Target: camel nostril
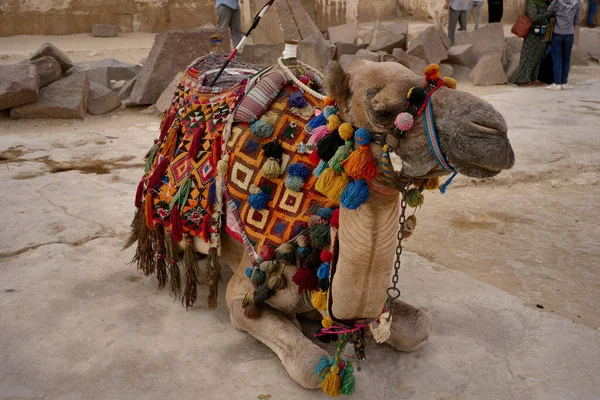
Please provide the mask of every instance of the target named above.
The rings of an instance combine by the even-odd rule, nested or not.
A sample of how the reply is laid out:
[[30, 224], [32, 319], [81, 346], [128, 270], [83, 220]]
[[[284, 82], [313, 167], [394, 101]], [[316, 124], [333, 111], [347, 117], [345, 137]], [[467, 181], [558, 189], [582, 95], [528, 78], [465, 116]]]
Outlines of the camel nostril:
[[507, 135], [507, 130], [505, 125], [500, 123], [495, 123], [495, 121], [489, 121], [488, 123], [484, 124], [476, 122], [470, 122], [470, 125], [475, 129], [477, 133], [484, 134], [493, 134], [505, 136]]

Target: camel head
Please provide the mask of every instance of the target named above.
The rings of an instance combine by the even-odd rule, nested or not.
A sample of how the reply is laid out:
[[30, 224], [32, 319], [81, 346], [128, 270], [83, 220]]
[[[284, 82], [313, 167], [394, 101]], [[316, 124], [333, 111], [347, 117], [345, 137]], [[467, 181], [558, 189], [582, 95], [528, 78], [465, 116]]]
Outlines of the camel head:
[[[507, 126], [503, 116], [484, 100], [464, 92], [442, 87], [432, 95], [431, 100], [435, 125], [441, 148], [449, 163], [460, 173], [470, 177], [483, 178], [495, 176], [503, 170], [511, 168], [514, 163], [514, 154], [507, 135]], [[372, 133], [383, 134], [392, 133], [395, 127], [394, 122], [397, 115], [406, 110], [408, 92], [411, 88], [423, 86], [425, 77], [417, 75], [400, 64], [391, 62], [380, 63], [360, 61], [353, 63], [346, 74], [336, 61], [329, 64], [326, 75], [326, 88], [329, 96], [335, 99], [339, 107], [340, 116], [354, 126], [366, 129]], [[447, 174], [438, 164], [429, 146], [425, 131], [424, 117], [415, 118], [413, 127], [400, 139], [392, 134], [388, 134], [386, 140], [403, 162], [403, 175], [413, 178], [427, 178]], [[371, 150], [376, 159], [381, 159], [381, 146], [371, 143]]]

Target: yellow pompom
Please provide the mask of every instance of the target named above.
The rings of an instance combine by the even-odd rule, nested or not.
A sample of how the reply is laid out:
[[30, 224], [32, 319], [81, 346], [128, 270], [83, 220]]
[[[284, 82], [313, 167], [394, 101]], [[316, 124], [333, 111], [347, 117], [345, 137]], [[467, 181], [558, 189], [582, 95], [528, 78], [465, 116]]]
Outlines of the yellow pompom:
[[350, 182], [349, 176], [345, 173], [339, 173], [334, 170], [334, 174], [329, 184], [325, 189], [323, 193], [327, 196], [329, 200], [337, 204], [339, 204], [343, 193], [346, 188]]
[[346, 141], [349, 140], [353, 139], [354, 135], [354, 130], [352, 126], [348, 123], [343, 123], [338, 127], [338, 132], [341, 138]]
[[330, 316], [323, 318], [322, 322], [322, 326], [326, 329], [328, 329], [332, 327], [333, 325], [333, 321]]
[[457, 81], [454, 79], [450, 77], [443, 77], [445, 86], [451, 89], [456, 89], [457, 87]]
[[429, 190], [434, 190], [438, 188], [440, 184], [440, 180], [439, 177], [434, 177], [436, 178], [431, 178], [426, 180], [424, 187], [424, 189]]
[[435, 64], [431, 64], [425, 68], [424, 73], [428, 80], [433, 81], [434, 81], [441, 78], [439, 65]]
[[312, 305], [318, 310], [327, 310], [327, 293], [323, 291], [317, 291], [312, 294], [311, 299]]
[[324, 393], [331, 397], [335, 397], [340, 395], [341, 393], [342, 382], [341, 378], [339, 374], [340, 371], [338, 366], [335, 365], [331, 367], [330, 371], [327, 375], [323, 381], [321, 385]]
[[334, 115], [330, 115], [328, 119], [327, 127], [331, 132], [335, 131], [339, 128], [342, 123], [340, 119], [337, 115], [333, 114]]

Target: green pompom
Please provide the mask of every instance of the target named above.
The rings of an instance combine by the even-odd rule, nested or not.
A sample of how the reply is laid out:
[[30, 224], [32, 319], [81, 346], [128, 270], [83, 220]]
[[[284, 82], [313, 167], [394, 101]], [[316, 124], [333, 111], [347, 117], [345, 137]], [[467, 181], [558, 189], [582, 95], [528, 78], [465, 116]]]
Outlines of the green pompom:
[[408, 205], [412, 208], [415, 208], [422, 205], [424, 202], [424, 197], [418, 189], [412, 189], [410, 190], [409, 190], [406, 196], [406, 201]]

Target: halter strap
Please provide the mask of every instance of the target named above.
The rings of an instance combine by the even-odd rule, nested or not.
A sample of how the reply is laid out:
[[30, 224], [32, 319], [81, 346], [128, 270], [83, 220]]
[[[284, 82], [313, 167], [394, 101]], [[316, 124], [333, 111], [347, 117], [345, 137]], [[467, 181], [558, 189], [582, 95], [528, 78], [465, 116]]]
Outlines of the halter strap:
[[449, 164], [444, 155], [441, 149], [435, 128], [431, 103], [431, 99], [428, 99], [427, 104], [425, 111], [425, 123], [426, 133], [429, 145], [431, 150], [440, 166], [445, 172], [452, 173], [457, 171]]

